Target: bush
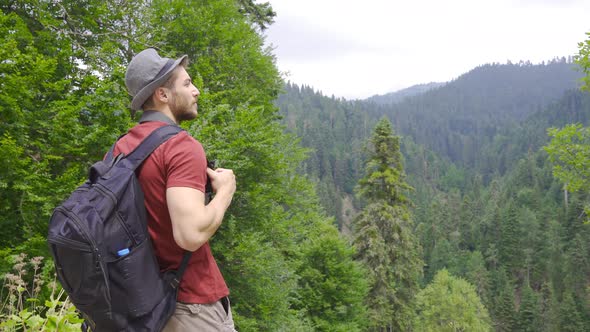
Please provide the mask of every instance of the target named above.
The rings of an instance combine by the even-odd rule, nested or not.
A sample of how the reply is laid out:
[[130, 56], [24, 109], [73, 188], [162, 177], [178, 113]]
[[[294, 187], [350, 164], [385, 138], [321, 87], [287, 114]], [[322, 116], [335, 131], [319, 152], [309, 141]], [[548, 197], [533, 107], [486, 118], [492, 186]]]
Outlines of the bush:
[[[75, 308], [69, 301], [63, 290], [55, 280], [54, 274], [49, 272], [52, 270], [52, 264], [43, 265], [43, 257], [34, 257], [28, 260], [25, 253], [14, 257], [13, 270], [3, 276], [3, 286], [0, 292], [0, 330], [6, 331], [80, 331], [82, 321]], [[38, 304], [43, 300], [43, 305]], [[53, 275], [52, 281], [49, 275]]]

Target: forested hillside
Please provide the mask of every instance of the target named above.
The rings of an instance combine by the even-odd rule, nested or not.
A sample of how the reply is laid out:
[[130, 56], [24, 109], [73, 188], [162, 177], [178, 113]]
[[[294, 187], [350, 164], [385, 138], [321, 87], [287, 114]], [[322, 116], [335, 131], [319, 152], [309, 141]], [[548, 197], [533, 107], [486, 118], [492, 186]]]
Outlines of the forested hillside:
[[[308, 87], [287, 84], [284, 93], [279, 96], [277, 103], [289, 129], [302, 139], [302, 146], [314, 148], [304, 166], [304, 172], [315, 178], [323, 178], [317, 185], [320, 196], [329, 212], [337, 215], [341, 223], [347, 210], [340, 199], [326, 199], [326, 197], [339, 197], [348, 201], [362, 169], [364, 141], [379, 118], [385, 115], [391, 120], [395, 129], [408, 143], [402, 149], [417, 149], [403, 154], [410, 164], [423, 163], [425, 172], [423, 178], [448, 176], [444, 180], [460, 187], [464, 185], [465, 170], [478, 172], [486, 183], [495, 176], [504, 174], [529, 148], [538, 149], [547, 140], [546, 127], [562, 125], [574, 116], [581, 100], [578, 89], [582, 75], [570, 60], [563, 58], [536, 65], [528, 63], [483, 65], [443, 85], [431, 85], [421, 94], [403, 92], [404, 98], [396, 97], [393, 104], [375, 103], [373, 97], [365, 101], [347, 101], [328, 98]], [[548, 112], [547, 119], [543, 120], [537, 116], [528, 126], [527, 117]], [[550, 116], [572, 108], [571, 115]], [[530, 139], [531, 131], [536, 133], [535, 140]], [[537, 125], [533, 121], [546, 121]], [[421, 160], [411, 160], [419, 155]]]
[[428, 91], [421, 95], [406, 99], [398, 104], [368, 112], [375, 118], [387, 113], [402, 135], [411, 137], [419, 144], [450, 160], [458, 166], [477, 169], [486, 177], [495, 170], [488, 170], [482, 154], [483, 148], [492, 142], [502, 128], [523, 120], [531, 114], [544, 109], [550, 103], [561, 97], [566, 90], [578, 88], [581, 74], [570, 60], [563, 58], [543, 64], [533, 65], [529, 63], [509, 64], [489, 64], [478, 67], [439, 88]]
[[409, 193], [413, 204], [414, 229], [423, 250], [424, 278], [421, 282], [427, 286], [442, 269], [466, 280], [473, 286], [489, 312], [495, 331], [590, 331], [590, 295], [588, 291], [590, 280], [590, 228], [584, 213], [587, 192], [564, 192], [562, 183], [553, 177], [553, 165], [542, 147], [549, 144], [548, 128], [574, 123], [590, 125], [590, 94], [577, 89], [581, 75], [570, 60], [560, 59], [537, 65], [527, 63], [481, 66], [445, 85], [404, 99], [388, 106], [365, 101], [352, 102], [327, 98], [309, 88], [289, 85], [277, 101], [288, 128], [301, 137], [303, 146], [313, 149], [302, 171], [317, 181], [320, 197], [327, 210], [339, 216], [340, 227], [347, 232], [356, 223], [348, 217], [366, 209], [362, 197], [354, 199], [354, 208], [347, 204], [354, 193], [353, 186], [364, 174], [367, 155], [363, 144], [380, 117], [387, 116], [403, 142], [401, 148], [409, 185], [415, 188]]

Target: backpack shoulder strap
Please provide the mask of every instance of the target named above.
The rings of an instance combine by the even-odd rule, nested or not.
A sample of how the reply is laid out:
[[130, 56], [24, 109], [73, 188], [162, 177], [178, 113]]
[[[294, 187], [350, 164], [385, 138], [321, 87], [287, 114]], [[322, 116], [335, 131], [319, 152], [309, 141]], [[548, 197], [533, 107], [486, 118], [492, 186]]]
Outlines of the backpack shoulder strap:
[[[143, 113], [139, 122], [140, 123], [148, 122], [153, 121], [163, 122], [168, 124], [172, 126], [177, 126], [169, 117], [165, 115], [158, 111], [147, 110], [143, 112]], [[113, 163], [114, 158], [113, 154], [116, 143], [127, 134], [125, 133], [120, 135], [115, 142], [108, 151], [104, 160], [109, 163]]]
[[170, 281], [170, 285], [174, 288], [178, 288], [179, 285], [183, 277], [185, 271], [188, 266], [188, 264], [192, 254], [192, 252], [188, 251], [185, 250], [183, 256], [183, 257], [178, 269], [174, 272]]
[[105, 162], [112, 163], [114, 158], [113, 154], [116, 145], [119, 140], [126, 135], [126, 133], [121, 135], [120, 135], [115, 142], [115, 143], [112, 144], [104, 159]]
[[156, 129], [147, 137], [130, 153], [125, 158], [129, 168], [134, 170], [159, 146], [183, 130], [183, 129], [176, 125], [166, 125]]

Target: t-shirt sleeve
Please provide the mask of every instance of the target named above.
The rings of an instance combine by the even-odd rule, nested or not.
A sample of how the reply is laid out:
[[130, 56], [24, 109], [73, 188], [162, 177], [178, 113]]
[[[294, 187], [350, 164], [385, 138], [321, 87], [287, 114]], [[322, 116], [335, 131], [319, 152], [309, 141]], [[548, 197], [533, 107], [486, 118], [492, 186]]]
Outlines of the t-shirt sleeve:
[[186, 133], [181, 133], [167, 142], [166, 160], [168, 161], [167, 166], [167, 177], [166, 187], [190, 187], [205, 192], [205, 188], [207, 180], [207, 164], [205, 152], [201, 144]]

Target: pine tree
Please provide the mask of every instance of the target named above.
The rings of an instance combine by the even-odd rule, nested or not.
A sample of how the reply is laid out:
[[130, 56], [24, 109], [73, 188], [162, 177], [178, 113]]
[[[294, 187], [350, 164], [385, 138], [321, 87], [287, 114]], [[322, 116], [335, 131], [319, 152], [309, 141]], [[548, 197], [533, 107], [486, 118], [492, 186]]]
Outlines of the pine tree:
[[588, 331], [584, 326], [584, 322], [579, 310], [576, 304], [574, 297], [571, 292], [566, 292], [561, 303], [559, 314], [560, 320], [559, 327], [559, 331], [564, 332], [573, 332]]
[[523, 260], [521, 246], [520, 242], [522, 237], [522, 232], [519, 221], [517, 208], [514, 203], [509, 203], [507, 210], [500, 226], [501, 235], [500, 240], [500, 245], [499, 249], [501, 261], [508, 269], [509, 273], [516, 275], [522, 267]]
[[495, 299], [493, 314], [493, 319], [496, 331], [501, 332], [509, 332], [513, 331], [517, 328], [516, 323], [516, 316], [514, 294], [514, 287], [512, 283], [508, 278], [505, 271], [499, 270], [497, 276], [498, 280], [497, 291]]
[[548, 332], [558, 331], [557, 327], [559, 323], [558, 320], [558, 308], [557, 301], [553, 292], [553, 287], [549, 283], [545, 282], [542, 286], [540, 293], [539, 314], [539, 331]]
[[521, 301], [519, 310], [518, 315], [518, 323], [519, 331], [526, 332], [535, 332], [540, 330], [539, 321], [540, 321], [539, 302], [537, 294], [536, 294], [527, 283], [521, 290]]
[[421, 249], [413, 234], [413, 224], [409, 210], [409, 202], [405, 194], [411, 188], [404, 180], [404, 174], [398, 136], [394, 136], [390, 121], [384, 118], [376, 125], [370, 142], [371, 146], [365, 177], [359, 181], [358, 193], [360, 197], [366, 201], [366, 206], [354, 220], [353, 242], [358, 250], [357, 258], [364, 263], [370, 272], [370, 289], [367, 302], [373, 327], [378, 328], [389, 327], [396, 331], [404, 331], [409, 329], [413, 314], [412, 304], [419, 287], [419, 281], [422, 271]]

